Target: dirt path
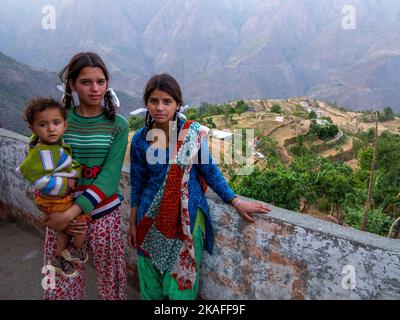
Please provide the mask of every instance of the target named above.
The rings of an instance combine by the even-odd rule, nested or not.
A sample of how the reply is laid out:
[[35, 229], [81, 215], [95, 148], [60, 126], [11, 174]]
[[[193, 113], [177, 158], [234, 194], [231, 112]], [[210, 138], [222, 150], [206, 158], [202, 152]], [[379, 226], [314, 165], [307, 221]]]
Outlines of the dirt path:
[[296, 130], [291, 127], [289, 122], [289, 124], [282, 126], [279, 128], [275, 130], [270, 134], [267, 134], [278, 143], [277, 148], [283, 159], [286, 163], [292, 161], [293, 157], [289, 154], [284, 146], [284, 144], [285, 140], [289, 139], [298, 135], [299, 134]]
[[[336, 155], [338, 152], [334, 149], [336, 145], [332, 145], [330, 149], [323, 151], [320, 154], [319, 152], [319, 156], [323, 157], [327, 157]], [[349, 137], [347, 137], [347, 141], [345, 144], [341, 144], [340, 146], [343, 150], [345, 152], [350, 151], [353, 147], [353, 138]]]

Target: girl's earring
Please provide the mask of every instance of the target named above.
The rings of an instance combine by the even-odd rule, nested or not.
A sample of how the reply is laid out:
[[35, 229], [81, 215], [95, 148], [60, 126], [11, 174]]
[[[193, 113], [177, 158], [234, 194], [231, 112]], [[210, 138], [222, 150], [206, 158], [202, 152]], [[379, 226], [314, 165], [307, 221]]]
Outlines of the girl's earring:
[[80, 102], [79, 97], [76, 91], [72, 91], [71, 94], [72, 101], [72, 105], [75, 107], [80, 105]]

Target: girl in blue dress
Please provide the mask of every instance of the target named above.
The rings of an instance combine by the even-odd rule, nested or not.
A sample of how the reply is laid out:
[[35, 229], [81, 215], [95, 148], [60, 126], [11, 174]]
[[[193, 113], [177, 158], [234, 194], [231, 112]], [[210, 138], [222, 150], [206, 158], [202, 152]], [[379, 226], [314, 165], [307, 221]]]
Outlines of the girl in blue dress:
[[131, 209], [128, 236], [128, 244], [137, 249], [140, 291], [143, 299], [196, 299], [198, 288], [198, 281], [201, 262], [204, 249], [211, 254], [213, 245], [213, 232], [209, 208], [204, 193], [206, 185], [210, 186], [224, 201], [233, 205], [241, 217], [249, 222], [254, 222], [249, 213], [268, 213], [271, 209], [258, 202], [249, 202], [239, 199], [229, 186], [217, 166], [213, 161], [206, 144], [208, 129], [195, 121], [185, 121], [179, 117], [178, 111], [183, 102], [181, 90], [176, 80], [168, 74], [161, 74], [151, 77], [146, 86], [143, 99], [147, 109], [145, 126], [136, 132], [132, 140], [130, 152], [131, 170]]

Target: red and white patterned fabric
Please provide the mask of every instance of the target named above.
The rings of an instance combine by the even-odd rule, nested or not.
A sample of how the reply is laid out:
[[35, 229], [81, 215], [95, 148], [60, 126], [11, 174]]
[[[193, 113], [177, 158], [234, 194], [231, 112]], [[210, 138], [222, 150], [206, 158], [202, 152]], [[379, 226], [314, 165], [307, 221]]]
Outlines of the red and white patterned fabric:
[[[92, 258], [93, 264], [96, 270], [97, 284], [100, 299], [105, 300], [123, 300], [127, 299], [127, 291], [126, 262], [120, 224], [120, 216], [118, 208], [111, 213], [101, 218], [90, 221], [87, 233], [86, 249]], [[56, 274], [54, 289], [45, 290], [44, 294], [45, 300], [80, 300], [84, 299], [85, 278], [85, 264], [83, 265], [76, 265], [79, 272], [78, 276], [74, 278], [68, 279]], [[55, 254], [57, 246], [56, 239], [56, 233], [51, 229], [47, 228], [46, 233], [44, 252], [44, 265], [47, 266], [47, 261]]]

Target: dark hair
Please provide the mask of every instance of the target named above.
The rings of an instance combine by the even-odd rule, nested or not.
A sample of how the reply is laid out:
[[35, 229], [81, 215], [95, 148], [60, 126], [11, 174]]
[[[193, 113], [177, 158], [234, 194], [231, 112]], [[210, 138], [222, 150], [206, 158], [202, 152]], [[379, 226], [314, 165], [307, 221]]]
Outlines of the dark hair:
[[[71, 108], [72, 102], [72, 90], [70, 86], [70, 80], [75, 83], [75, 82], [78, 77], [81, 70], [86, 67], [97, 67], [101, 68], [108, 82], [110, 78], [110, 74], [108, 70], [100, 56], [95, 53], [91, 52], [82, 52], [75, 55], [70, 61], [67, 66], [65, 66], [59, 74], [60, 81], [65, 84], [65, 89], [66, 93], [62, 101], [63, 104], [67, 110]], [[109, 91], [106, 91], [104, 98], [106, 106], [105, 109], [105, 116], [109, 119], [114, 120], [116, 112], [115, 109], [116, 106], [113, 104], [111, 94]]]
[[[25, 111], [23, 115], [25, 121], [31, 126], [33, 125], [34, 117], [37, 112], [41, 112], [47, 109], [53, 108], [59, 110], [64, 120], [66, 120], [66, 111], [64, 107], [57, 101], [50, 97], [48, 98], [34, 98], [29, 101], [26, 107]], [[39, 137], [37, 137], [29, 143], [29, 147], [34, 147], [39, 142]]]
[[[166, 73], [156, 75], [152, 76], [148, 82], [144, 90], [143, 99], [145, 106], [147, 106], [148, 99], [153, 91], [158, 89], [167, 93], [175, 100], [178, 106], [181, 106], [183, 102], [183, 98], [182, 94], [181, 89], [177, 81], [170, 75]], [[147, 111], [145, 121], [146, 126], [149, 130], [153, 121], [153, 120], [149, 112]], [[177, 112], [174, 117], [175, 121], [177, 117]]]
[[33, 124], [35, 113], [44, 111], [44, 110], [52, 108], [57, 109], [59, 110], [65, 121], [66, 119], [66, 111], [62, 105], [57, 101], [50, 97], [48, 98], [34, 98], [30, 100], [29, 101], [26, 107], [24, 114], [24, 119], [28, 124], [32, 126]]

